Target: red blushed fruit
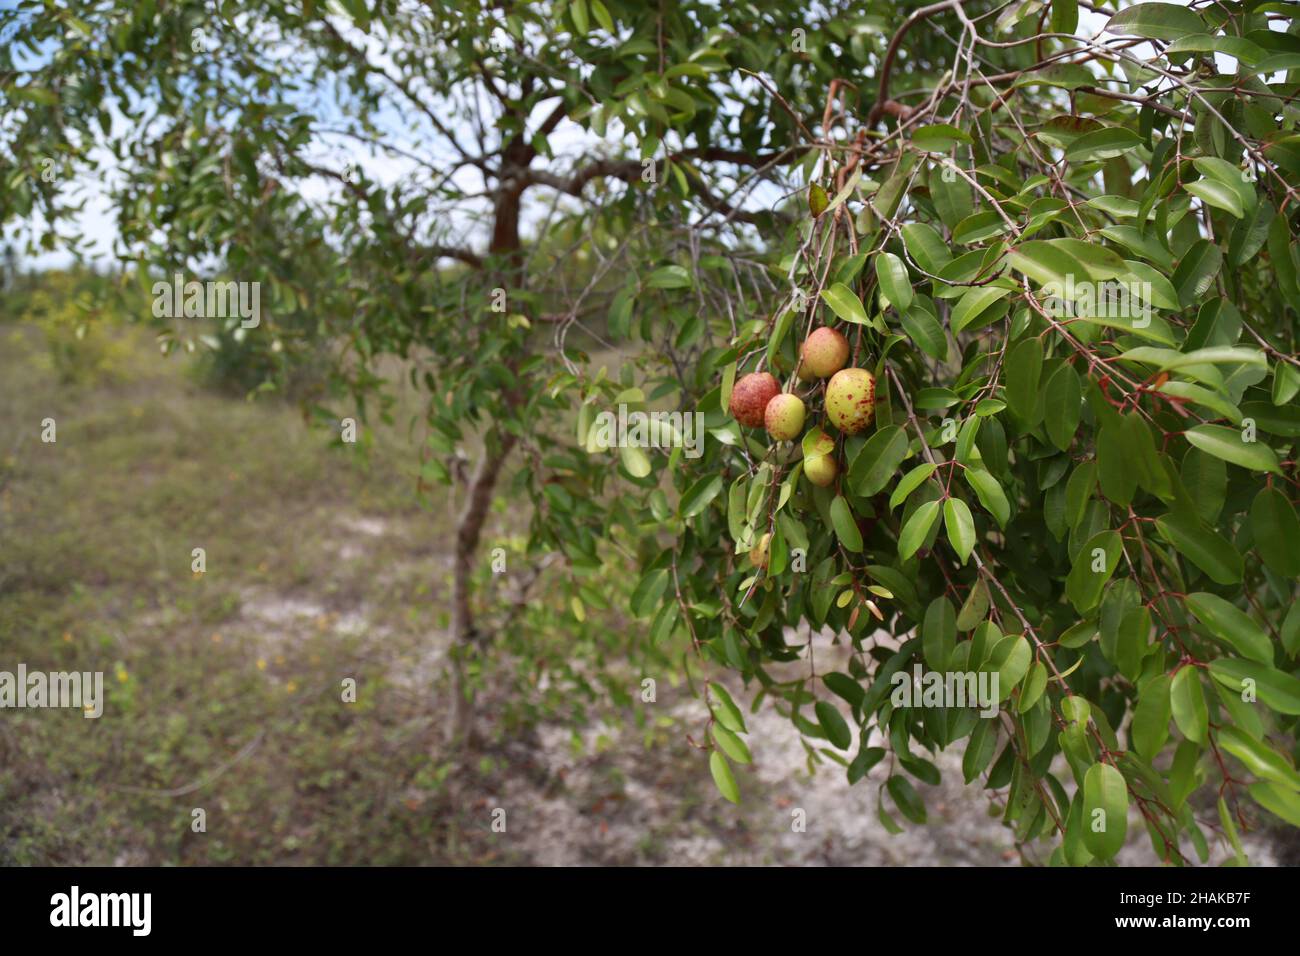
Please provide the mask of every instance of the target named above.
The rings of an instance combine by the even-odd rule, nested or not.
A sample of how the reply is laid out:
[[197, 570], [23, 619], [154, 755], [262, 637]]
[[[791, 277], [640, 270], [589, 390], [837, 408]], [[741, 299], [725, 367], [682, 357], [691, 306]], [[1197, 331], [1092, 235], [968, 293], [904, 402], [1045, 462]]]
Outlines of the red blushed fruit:
[[850, 435], [862, 432], [871, 424], [874, 416], [875, 392], [875, 378], [869, 371], [859, 368], [847, 368], [836, 373], [827, 384], [825, 395], [825, 409], [827, 417], [833, 425], [843, 433]]
[[800, 367], [800, 377], [806, 380], [830, 377], [843, 368], [848, 361], [850, 350], [849, 342], [841, 333], [831, 327], [821, 327], [812, 332], [804, 342], [801, 348], [802, 363]]
[[765, 411], [767, 405], [781, 390], [778, 380], [768, 372], [747, 374], [734, 384], [730, 401], [729, 410], [739, 423], [746, 427], [760, 427], [764, 425]]

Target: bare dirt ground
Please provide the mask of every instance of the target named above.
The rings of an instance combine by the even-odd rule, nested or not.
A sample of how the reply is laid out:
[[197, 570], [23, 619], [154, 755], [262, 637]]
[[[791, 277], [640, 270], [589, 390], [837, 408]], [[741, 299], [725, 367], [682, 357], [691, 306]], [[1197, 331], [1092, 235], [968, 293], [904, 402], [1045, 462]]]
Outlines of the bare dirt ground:
[[[541, 728], [536, 744], [522, 742], [507, 749], [513, 766], [523, 766], [499, 792], [486, 795], [489, 805], [507, 809], [507, 832], [499, 837], [532, 862], [551, 865], [645, 865], [1022, 866], [1012, 835], [990, 811], [997, 803], [994, 795], [962, 784], [959, 746], [932, 758], [943, 777], [938, 788], [915, 782], [926, 803], [930, 821], [922, 827], [904, 822], [904, 832], [892, 836], [876, 818], [884, 766], [850, 787], [842, 768], [825, 762], [812, 773], [795, 727], [768, 705], [747, 716], [754, 764], [737, 772], [743, 802], [737, 808], [720, 798], [709, 779], [705, 757], [679, 738], [665, 740], [646, 752], [634, 735], [614, 736], [614, 742], [597, 753], [595, 728], [583, 735], [591, 753], [575, 756], [567, 729]], [[1129, 839], [1117, 862], [1133, 867], [1160, 864], [1136, 812], [1129, 821]], [[1258, 833], [1242, 837], [1252, 865], [1279, 865], [1273, 834]], [[1041, 840], [1023, 862], [1046, 863], [1051, 847]], [[700, 704], [687, 700], [660, 704], [684, 715], [699, 711]], [[1211, 864], [1232, 856], [1225, 845], [1211, 846]], [[1213, 820], [1213, 807], [1201, 818]]]

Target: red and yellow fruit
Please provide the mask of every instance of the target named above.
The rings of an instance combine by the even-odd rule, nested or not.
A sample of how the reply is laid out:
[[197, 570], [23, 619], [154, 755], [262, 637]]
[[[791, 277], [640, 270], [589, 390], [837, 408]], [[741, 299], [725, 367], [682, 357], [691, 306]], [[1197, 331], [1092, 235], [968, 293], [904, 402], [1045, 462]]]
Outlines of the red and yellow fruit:
[[780, 385], [776, 378], [767, 372], [747, 374], [734, 384], [729, 405], [729, 410], [739, 423], [746, 427], [761, 427], [764, 423], [765, 409], [770, 401], [780, 393]]
[[862, 432], [872, 423], [874, 416], [875, 392], [875, 379], [871, 372], [860, 368], [847, 368], [839, 371], [831, 378], [826, 387], [825, 408], [827, 416], [833, 425], [843, 433], [850, 435]]
[[829, 327], [822, 327], [815, 330], [804, 342], [801, 348], [800, 378], [806, 381], [818, 378], [828, 378], [843, 369], [849, 359], [850, 347], [848, 340], [838, 331]]
[[765, 409], [764, 422], [770, 436], [779, 441], [793, 440], [802, 432], [805, 416], [805, 407], [803, 401], [793, 394], [778, 394], [769, 401]]

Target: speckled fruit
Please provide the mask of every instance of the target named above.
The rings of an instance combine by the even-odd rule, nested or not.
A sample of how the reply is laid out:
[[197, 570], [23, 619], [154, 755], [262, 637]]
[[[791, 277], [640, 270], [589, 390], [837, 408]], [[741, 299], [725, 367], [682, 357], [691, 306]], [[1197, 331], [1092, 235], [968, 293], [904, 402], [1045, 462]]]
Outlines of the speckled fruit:
[[843, 369], [849, 358], [850, 348], [848, 341], [841, 333], [830, 327], [821, 327], [814, 331], [804, 342], [801, 349], [802, 363], [800, 369], [800, 377], [806, 380], [829, 377]]
[[838, 466], [836, 460], [830, 455], [817, 455], [804, 459], [804, 474], [812, 484], [821, 487], [827, 487], [833, 483], [838, 473]]
[[869, 371], [859, 368], [847, 368], [836, 373], [830, 380], [826, 388], [825, 408], [828, 418], [837, 429], [846, 434], [856, 434], [865, 430], [873, 421], [875, 398], [875, 378]]
[[768, 372], [747, 374], [734, 384], [729, 406], [730, 412], [740, 424], [746, 427], [761, 427], [764, 423], [764, 415], [767, 404], [780, 392], [780, 386], [776, 378]]
[[766, 428], [770, 436], [779, 441], [793, 440], [802, 432], [805, 416], [805, 406], [801, 399], [792, 394], [779, 394], [770, 400], [766, 407], [764, 418]]
[[749, 553], [749, 558], [752, 565], [756, 568], [761, 569], [766, 568], [768, 563], [771, 537], [770, 532], [762, 536], [758, 542]]

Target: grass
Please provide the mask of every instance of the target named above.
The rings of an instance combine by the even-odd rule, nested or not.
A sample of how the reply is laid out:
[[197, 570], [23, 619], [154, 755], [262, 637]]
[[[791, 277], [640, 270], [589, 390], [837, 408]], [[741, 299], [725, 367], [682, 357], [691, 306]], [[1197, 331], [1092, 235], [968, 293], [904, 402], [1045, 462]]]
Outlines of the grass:
[[[418, 504], [402, 434], [380, 432], [369, 460], [338, 446], [286, 404], [219, 396], [197, 384], [182, 359], [161, 359], [143, 332], [125, 329], [111, 378], [63, 387], [36, 328], [0, 324], [0, 626], [0, 669], [104, 671], [108, 703], [98, 721], [67, 710], [5, 710], [0, 716], [0, 864], [425, 863], [497, 859], [485, 825], [459, 819], [451, 763], [438, 754], [437, 665], [446, 617], [447, 515]], [[191, 571], [193, 548], [205, 549], [206, 572]], [[57, 441], [40, 441], [45, 418], [56, 421]], [[344, 679], [357, 682], [357, 702], [342, 701]], [[198, 808], [206, 813], [206, 833], [192, 827]]]

